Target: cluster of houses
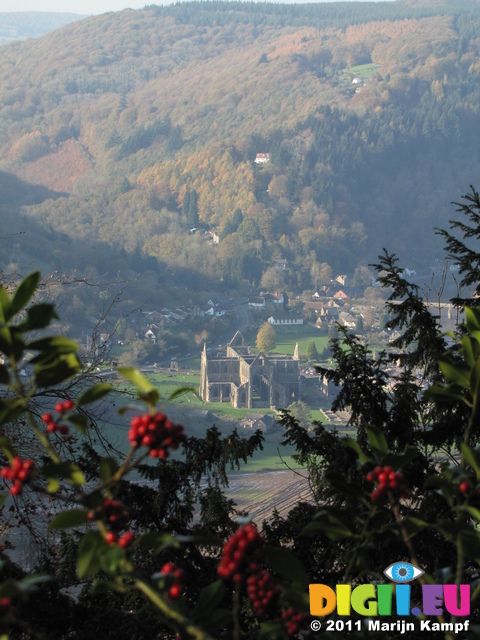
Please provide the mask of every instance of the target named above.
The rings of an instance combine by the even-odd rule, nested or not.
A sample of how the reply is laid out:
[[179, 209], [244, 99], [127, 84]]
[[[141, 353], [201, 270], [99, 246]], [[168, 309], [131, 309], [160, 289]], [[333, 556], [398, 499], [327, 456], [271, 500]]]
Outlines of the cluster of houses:
[[348, 278], [344, 275], [340, 275], [328, 285], [321, 287], [312, 294], [311, 300], [303, 303], [294, 302], [295, 311], [288, 310], [286, 302], [292, 299], [292, 294], [263, 292], [258, 296], [249, 298], [249, 309], [253, 311], [264, 311], [268, 309], [272, 311], [267, 321], [274, 326], [286, 326], [301, 325], [306, 322], [313, 323], [318, 327], [327, 326], [337, 323], [353, 329], [357, 323], [356, 319], [351, 312], [351, 299], [363, 296], [364, 287], [348, 285]]
[[225, 316], [231, 306], [228, 297], [212, 295], [209, 299], [206, 305], [179, 306], [173, 309], [166, 308], [162, 308], [158, 310], [140, 310], [130, 318], [130, 322], [138, 337], [142, 337], [149, 340], [155, 344], [159, 333], [162, 330], [173, 328], [184, 322], [188, 318], [210, 316], [220, 317]]

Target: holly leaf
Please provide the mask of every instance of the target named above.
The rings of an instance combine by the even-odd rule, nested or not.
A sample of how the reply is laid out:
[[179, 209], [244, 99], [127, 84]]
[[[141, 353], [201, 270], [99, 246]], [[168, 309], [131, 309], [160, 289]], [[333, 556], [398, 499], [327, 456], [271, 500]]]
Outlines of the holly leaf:
[[59, 514], [52, 520], [48, 526], [48, 530], [61, 529], [67, 529], [72, 528], [86, 524], [88, 521], [88, 511], [81, 509], [74, 509], [72, 510], [66, 511]]
[[77, 402], [77, 406], [80, 407], [90, 404], [99, 400], [109, 394], [113, 389], [111, 385], [104, 383], [100, 383], [91, 387], [81, 394]]
[[14, 292], [10, 307], [9, 316], [11, 317], [22, 309], [23, 309], [33, 296], [40, 280], [40, 272], [36, 271], [29, 275], [22, 281]]
[[89, 532], [81, 540], [78, 551], [77, 568], [77, 573], [80, 579], [91, 577], [97, 573], [100, 569], [99, 550], [103, 543], [103, 540], [98, 532]]
[[158, 392], [149, 380], [135, 368], [128, 368], [122, 367], [117, 369], [122, 375], [135, 385], [139, 397], [148, 403], [154, 405], [158, 402], [159, 398]]
[[220, 603], [223, 599], [225, 595], [225, 587], [222, 580], [217, 580], [206, 587], [201, 591], [196, 605], [191, 615], [194, 621], [199, 621], [203, 618], [207, 617]]
[[118, 462], [113, 458], [103, 458], [100, 463], [100, 477], [102, 482], [105, 483], [113, 477], [119, 468]]

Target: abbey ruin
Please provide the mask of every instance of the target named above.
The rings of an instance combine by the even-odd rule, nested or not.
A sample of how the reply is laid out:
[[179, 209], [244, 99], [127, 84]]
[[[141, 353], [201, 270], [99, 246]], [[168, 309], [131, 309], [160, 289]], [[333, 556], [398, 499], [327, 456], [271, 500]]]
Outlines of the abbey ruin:
[[297, 343], [293, 357], [279, 354], [267, 355], [263, 353], [251, 354], [250, 347], [245, 345], [243, 337], [238, 331], [227, 346], [225, 356], [208, 357], [205, 344], [201, 359], [200, 397], [206, 402], [228, 402], [236, 408], [281, 408], [300, 398], [301, 384], [298, 344]]

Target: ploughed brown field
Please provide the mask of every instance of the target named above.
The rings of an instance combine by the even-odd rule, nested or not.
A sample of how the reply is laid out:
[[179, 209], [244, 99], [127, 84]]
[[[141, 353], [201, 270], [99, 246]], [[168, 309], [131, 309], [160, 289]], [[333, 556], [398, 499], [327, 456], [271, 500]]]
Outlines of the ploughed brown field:
[[[307, 480], [294, 471], [287, 470], [285, 471], [271, 471], [235, 474], [229, 477], [229, 487], [226, 494], [235, 501], [237, 510], [246, 510], [253, 518], [256, 523], [260, 524], [263, 520], [271, 518], [275, 507], [281, 516], [286, 516], [298, 501], [311, 501], [311, 494]], [[303, 476], [306, 471], [301, 471]]]

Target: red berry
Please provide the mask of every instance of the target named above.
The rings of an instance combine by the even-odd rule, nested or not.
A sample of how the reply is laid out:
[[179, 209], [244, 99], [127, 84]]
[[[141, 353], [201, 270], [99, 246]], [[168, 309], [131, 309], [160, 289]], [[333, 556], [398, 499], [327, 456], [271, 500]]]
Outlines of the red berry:
[[135, 534], [132, 532], [126, 532], [119, 540], [119, 544], [122, 548], [126, 548], [132, 545], [135, 539]]
[[11, 488], [10, 486], [10, 491], [11, 495], [15, 496], [21, 494], [22, 490], [22, 486], [20, 483], [16, 482], [15, 483]]
[[162, 568], [160, 572], [161, 573], [172, 573], [174, 572], [176, 568], [175, 564], [171, 563], [166, 563]]
[[461, 483], [459, 488], [462, 493], [465, 494], [469, 492], [470, 488], [470, 484], [466, 481], [465, 481]]
[[168, 592], [169, 597], [170, 599], [174, 599], [178, 598], [181, 594], [183, 589], [181, 585], [179, 584], [173, 584], [170, 588]]
[[118, 536], [117, 534], [111, 531], [110, 531], [106, 533], [105, 539], [108, 544], [114, 544], [117, 542]]

